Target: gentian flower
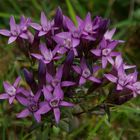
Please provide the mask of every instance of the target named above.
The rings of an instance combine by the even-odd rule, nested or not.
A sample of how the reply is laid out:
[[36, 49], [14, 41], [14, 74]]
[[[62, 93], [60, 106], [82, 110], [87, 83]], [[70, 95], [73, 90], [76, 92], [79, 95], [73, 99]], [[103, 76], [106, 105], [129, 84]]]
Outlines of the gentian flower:
[[74, 24], [69, 18], [65, 16], [65, 18], [64, 16], [66, 26], [71, 34], [73, 38], [78, 39], [80, 39], [84, 28], [84, 24], [82, 20], [77, 16], [76, 18], [78, 23], [77, 24], [79, 25], [75, 26]]
[[16, 97], [19, 92], [20, 94], [21, 89], [20, 91], [19, 84], [21, 79], [19, 76], [15, 81], [13, 85], [8, 82], [4, 82], [3, 84], [5, 91], [6, 92], [0, 95], [0, 99], [8, 99], [10, 104], [13, 103], [13, 102]]
[[107, 66], [107, 62], [111, 62], [109, 63], [114, 64], [114, 60], [112, 58], [113, 56], [117, 56], [121, 54], [117, 52], [113, 52], [113, 50], [116, 46], [118, 43], [117, 41], [113, 41], [109, 42], [106, 41], [104, 37], [103, 39], [99, 45], [97, 49], [92, 49], [91, 52], [93, 54], [96, 56], [101, 58], [102, 62], [102, 68], [105, 68]]
[[96, 32], [95, 31], [97, 27], [98, 26], [93, 26], [93, 23], [91, 18], [91, 14], [89, 13], [88, 13], [84, 21], [83, 20], [84, 24], [83, 34], [82, 32], [83, 35], [83, 39], [84, 38], [88, 40], [94, 41], [97, 39], [93, 36]]
[[58, 53], [63, 54], [67, 52], [68, 51], [73, 50], [73, 51], [76, 57], [78, 55], [77, 52], [76, 47], [79, 45], [80, 41], [81, 40], [73, 38], [71, 33], [69, 32], [62, 32], [57, 34], [52, 38], [56, 41], [56, 42], [60, 48], [58, 51]]
[[13, 42], [19, 37], [24, 39], [28, 39], [28, 36], [27, 31], [28, 25], [30, 21], [30, 19], [25, 19], [22, 15], [20, 22], [20, 24], [16, 24], [15, 20], [13, 16], [11, 16], [10, 21], [10, 31], [5, 29], [1, 29], [0, 31], [0, 35], [1, 34], [5, 36], [8, 36], [9, 37], [8, 44], [12, 43]]
[[121, 55], [117, 55], [119, 56], [116, 56], [113, 66], [113, 69], [114, 67], [117, 71], [122, 64], [124, 68], [125, 69], [129, 69], [137, 67], [134, 65], [128, 65], [124, 63]]
[[63, 65], [59, 66], [61, 67], [58, 67], [57, 71], [55, 75], [56, 76], [53, 76], [47, 72], [46, 71], [46, 76], [47, 86], [50, 91], [51, 91], [58, 85], [60, 85], [60, 87], [66, 87], [75, 85], [75, 82], [69, 81], [62, 81], [63, 69]]
[[92, 73], [91, 71], [87, 66], [87, 65], [84, 58], [82, 58], [80, 65], [81, 66], [74, 65], [76, 66], [73, 66], [74, 71], [80, 75], [79, 85], [80, 83], [80, 85], [84, 84], [87, 80], [98, 83], [102, 82], [101, 81], [93, 76], [93, 75], [98, 69], [98, 67], [93, 67], [92, 69]]
[[40, 113], [39, 115], [37, 112], [43, 104], [43, 102], [40, 102], [39, 99], [41, 95], [41, 90], [39, 90], [35, 95], [31, 92], [33, 91], [22, 90], [22, 92], [24, 96], [20, 96], [22, 95], [17, 96], [17, 100], [23, 105], [26, 107], [24, 110], [17, 114], [17, 117], [20, 118], [24, 118], [30, 115], [33, 115], [38, 123], [39, 121], [40, 123], [41, 119]]
[[118, 70], [117, 76], [110, 74], [104, 74], [104, 75], [107, 79], [113, 83], [115, 83], [117, 86], [117, 88], [115, 89], [119, 90], [123, 90], [125, 87], [126, 89], [130, 82], [131, 83], [133, 80], [133, 74], [128, 74], [128, 76], [125, 72], [123, 65], [121, 65]]
[[55, 118], [56, 123], [58, 124], [60, 120], [60, 107], [62, 106], [69, 107], [73, 107], [74, 105], [74, 104], [67, 102], [63, 100], [64, 96], [64, 94], [61, 88], [60, 89], [60, 85], [57, 85], [54, 90], [52, 94], [44, 85], [43, 89], [43, 93], [46, 100], [46, 103], [36, 112], [39, 114], [43, 114], [47, 113], [51, 110], [53, 110]]
[[136, 70], [135, 71], [132, 75], [132, 80], [131, 81], [127, 87], [128, 89], [132, 90], [132, 93], [135, 98], [139, 93], [140, 95], [140, 83], [138, 80], [137, 82], [138, 72]]
[[56, 56], [57, 50], [58, 52], [58, 47], [55, 47], [53, 51], [52, 52], [50, 48], [49, 50], [44, 43], [40, 44], [39, 48], [40, 47], [41, 54], [36, 54], [32, 53], [31, 55], [36, 58], [36, 59], [41, 60], [46, 64], [50, 63], [51, 61], [56, 60], [61, 58], [61, 56]]
[[54, 29], [53, 25], [54, 27], [54, 21], [49, 21], [46, 17], [44, 12], [41, 12], [41, 18], [40, 19], [41, 25], [36, 23], [30, 23], [30, 26], [38, 31], [39, 31], [38, 37], [39, 36], [40, 37], [47, 34], [52, 30], [56, 29], [56, 26]]

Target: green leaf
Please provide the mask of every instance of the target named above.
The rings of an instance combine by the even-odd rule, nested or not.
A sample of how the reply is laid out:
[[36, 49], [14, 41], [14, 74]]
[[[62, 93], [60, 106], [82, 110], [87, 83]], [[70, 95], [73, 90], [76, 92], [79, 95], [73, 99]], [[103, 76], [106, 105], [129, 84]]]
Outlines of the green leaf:
[[70, 15], [74, 23], [77, 25], [76, 15], [72, 5], [70, 1], [71, 0], [66, 0], [66, 2], [68, 9]]

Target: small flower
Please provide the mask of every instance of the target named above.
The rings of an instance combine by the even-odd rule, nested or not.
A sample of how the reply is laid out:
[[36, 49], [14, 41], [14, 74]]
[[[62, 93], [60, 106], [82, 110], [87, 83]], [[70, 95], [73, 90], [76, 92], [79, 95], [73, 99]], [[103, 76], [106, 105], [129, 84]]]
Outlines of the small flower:
[[36, 23], [30, 23], [30, 26], [38, 31], [39, 31], [38, 37], [39, 36], [40, 37], [47, 34], [52, 30], [58, 29], [55, 27], [54, 29], [53, 25], [54, 27], [54, 21], [48, 21], [48, 19], [46, 17], [44, 12], [41, 12], [41, 18], [40, 19], [41, 25]]
[[93, 54], [96, 56], [101, 58], [102, 62], [102, 68], [105, 68], [107, 66], [107, 62], [111, 62], [109, 63], [114, 64], [114, 60], [112, 58], [113, 56], [117, 56], [121, 54], [117, 52], [113, 52], [113, 49], [117, 46], [118, 42], [119, 41], [115, 41], [107, 42], [104, 37], [99, 45], [100, 46], [96, 49], [92, 49], [91, 52]]
[[65, 19], [66, 28], [67, 27], [73, 38], [78, 39], [80, 39], [84, 28], [84, 24], [82, 20], [77, 16], [76, 18], [78, 23], [78, 26], [75, 26], [73, 22], [67, 17], [65, 16], [64, 20]]
[[39, 114], [43, 114], [47, 113], [51, 110], [53, 110], [55, 118], [56, 123], [58, 124], [60, 120], [60, 107], [62, 106], [69, 107], [73, 107], [74, 105], [74, 104], [67, 102], [63, 100], [64, 96], [64, 94], [61, 88], [60, 89], [60, 85], [57, 85], [54, 90], [52, 94], [46, 87], [43, 87], [43, 93], [46, 100], [45, 104], [36, 112]]
[[137, 66], [133, 65], [127, 65], [124, 63], [121, 55], [117, 55], [119, 56], [116, 56], [113, 66], [117, 71], [122, 64], [124, 68], [125, 69], [135, 68]]
[[58, 67], [57, 71], [55, 75], [55, 76], [50, 75], [47, 71], [46, 74], [46, 76], [47, 86], [51, 92], [57, 85], [60, 85], [62, 87], [66, 87], [75, 85], [75, 82], [69, 81], [62, 81], [63, 71], [63, 65], [59, 66], [61, 67]]
[[58, 53], [63, 54], [67, 52], [68, 51], [73, 50], [73, 51], [75, 55], [76, 56], [77, 56], [77, 52], [76, 47], [79, 45], [80, 41], [81, 40], [73, 38], [71, 33], [69, 32], [63, 32], [56, 34], [53, 38], [58, 45], [59, 47], [60, 45], [60, 50], [59, 48]]
[[37, 113], [37, 112], [43, 104], [43, 102], [39, 102], [39, 99], [41, 95], [41, 90], [39, 90], [35, 95], [31, 92], [33, 91], [22, 90], [22, 92], [24, 96], [17, 96], [17, 100], [23, 105], [27, 108], [25, 109], [18, 114], [17, 115], [18, 118], [24, 118], [28, 116], [33, 114], [33, 115], [38, 123], [39, 122], [41, 121], [41, 117], [40, 114]]
[[127, 87], [128, 89], [132, 90], [132, 93], [135, 98], [139, 93], [140, 95], [140, 83], [138, 80], [137, 82], [138, 72], [136, 70], [135, 71], [132, 75], [132, 80], [131, 81]]
[[0, 31], [0, 35], [1, 34], [5, 36], [8, 36], [9, 37], [8, 44], [12, 43], [13, 42], [19, 37], [24, 39], [28, 39], [28, 36], [27, 31], [28, 25], [30, 21], [30, 19], [25, 19], [22, 15], [20, 22], [20, 24], [16, 24], [15, 20], [13, 16], [11, 16], [10, 21], [10, 31], [5, 29], [1, 29]]
[[125, 72], [123, 65], [121, 65], [118, 70], [118, 72], [117, 76], [115, 76], [111, 74], [105, 74], [104, 76], [110, 81], [116, 84], [117, 86], [117, 88], [115, 89], [119, 90], [123, 90], [124, 88], [128, 88], [128, 86], [133, 80], [133, 74], [128, 74], [128, 76]]
[[93, 67], [92, 69], [92, 73], [91, 71], [87, 66], [87, 65], [84, 58], [82, 58], [80, 65], [80, 66], [75, 65], [77, 66], [73, 66], [74, 71], [80, 75], [79, 85], [80, 83], [80, 85], [84, 84], [87, 80], [98, 83], [102, 82], [101, 81], [93, 76], [93, 74], [99, 69], [97, 67]]
[[9, 84], [11, 83], [5, 82], [3, 84], [5, 91], [6, 92], [0, 95], [0, 99], [8, 99], [10, 104], [12, 104], [17, 95], [21, 90], [20, 91], [19, 84], [21, 79], [19, 76], [15, 81], [13, 85]]
[[31, 55], [36, 58], [36, 59], [41, 60], [46, 64], [50, 63], [52, 60], [56, 60], [61, 58], [61, 56], [56, 56], [57, 50], [58, 52], [58, 47], [55, 47], [53, 51], [52, 51], [46, 47], [46, 46], [44, 43], [40, 44], [39, 48], [40, 47], [41, 54], [36, 54], [32, 53]]

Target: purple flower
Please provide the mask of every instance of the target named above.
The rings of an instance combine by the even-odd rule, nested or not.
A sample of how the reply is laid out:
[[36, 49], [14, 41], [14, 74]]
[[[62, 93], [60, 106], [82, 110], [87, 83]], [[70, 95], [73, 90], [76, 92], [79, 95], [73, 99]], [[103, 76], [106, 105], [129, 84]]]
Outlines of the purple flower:
[[41, 43], [39, 47], [40, 47], [41, 54], [36, 54], [32, 53], [31, 55], [36, 58], [36, 59], [41, 60], [46, 64], [50, 63], [52, 60], [56, 60], [61, 58], [61, 56], [56, 56], [57, 50], [58, 52], [58, 47], [55, 47], [53, 51], [50, 49], [49, 50], [43, 42], [42, 45]]
[[75, 82], [69, 81], [62, 81], [63, 69], [63, 65], [59, 66], [61, 67], [58, 67], [57, 71], [55, 75], [56, 76], [53, 76], [47, 72], [46, 73], [47, 88], [51, 91], [58, 85], [60, 85], [60, 87], [66, 87], [75, 85]]
[[117, 55], [119, 56], [116, 56], [113, 66], [113, 69], [114, 67], [117, 71], [122, 64], [124, 68], [125, 69], [135, 68], [137, 66], [133, 65], [128, 65], [124, 63], [121, 55]]
[[80, 66], [75, 65], [77, 66], [73, 66], [74, 71], [80, 75], [79, 85], [80, 83], [80, 85], [84, 84], [87, 80], [89, 80], [93, 82], [100, 83], [101, 81], [93, 76], [93, 75], [98, 69], [98, 67], [93, 67], [92, 69], [92, 73], [91, 71], [87, 66], [87, 65], [84, 58], [82, 58], [80, 65]]
[[37, 113], [37, 112], [40, 108], [41, 107], [42, 107], [44, 103], [43, 102], [39, 102], [39, 99], [41, 95], [41, 90], [39, 90], [35, 95], [31, 92], [33, 91], [22, 90], [22, 92], [24, 96], [17, 96], [17, 100], [23, 105], [27, 107], [26, 108], [18, 114], [17, 115], [18, 118], [24, 118], [30, 115], [33, 115], [38, 123], [39, 122], [41, 121], [41, 117], [40, 114]]
[[67, 52], [68, 51], [73, 50], [73, 51], [76, 57], [78, 55], [77, 52], [76, 47], [79, 45], [80, 41], [81, 40], [73, 38], [71, 33], [69, 32], [62, 32], [57, 34], [52, 38], [56, 41], [56, 42], [60, 48], [58, 51], [58, 53], [63, 54]]
[[73, 22], [67, 17], [65, 16], [64, 20], [65, 19], [66, 28], [67, 27], [71, 34], [73, 38], [78, 39], [80, 39], [81, 36], [84, 28], [84, 23], [78, 16], [76, 17], [78, 24], [76, 27]]
[[108, 42], [104, 39], [106, 38], [103, 38], [97, 49], [92, 49], [91, 52], [96, 56], [101, 58], [102, 62], [102, 68], [105, 68], [107, 66], [107, 62], [111, 62], [109, 63], [114, 64], [114, 60], [112, 58], [113, 56], [117, 56], [121, 54], [117, 52], [113, 52], [113, 49], [117, 46], [118, 42], [119, 41], [114, 41]]
[[13, 85], [9, 84], [11, 83], [5, 82], [3, 84], [5, 91], [6, 92], [0, 95], [0, 99], [9, 99], [9, 102], [10, 104], [13, 103], [13, 102], [17, 95], [21, 90], [20, 91], [19, 84], [21, 79], [19, 76], [15, 81]]
[[132, 93], [135, 98], [139, 93], [140, 95], [140, 83], [138, 80], [137, 82], [138, 72], [136, 70], [135, 71], [132, 75], [132, 80], [131, 81], [127, 87], [128, 89], [132, 90]]
[[47, 34], [52, 30], [55, 30], [57, 28], [55, 27], [54, 29], [53, 24], [54, 26], [54, 21], [48, 21], [48, 19], [46, 17], [44, 12], [41, 12], [41, 18], [40, 19], [41, 25], [36, 23], [30, 23], [30, 26], [40, 32], [39, 33], [38, 35], [39, 37]]
[[89, 13], [88, 13], [84, 21], [83, 20], [84, 24], [83, 34], [82, 32], [83, 35], [83, 38], [88, 40], [95, 41], [96, 39], [93, 35], [97, 32], [95, 31], [97, 27], [98, 26], [93, 26], [93, 23], [91, 18], [91, 14]]
[[117, 76], [115, 76], [111, 74], [106, 74], [104, 75], [107, 79], [113, 83], [115, 83], [117, 86], [117, 88], [115, 89], [119, 90], [123, 90], [124, 88], [128, 88], [128, 86], [133, 80], [133, 74], [126, 74], [125, 70], [124, 69], [123, 65], [121, 65], [118, 70]]
[[51, 110], [53, 110], [55, 118], [56, 123], [58, 124], [60, 120], [60, 108], [61, 106], [72, 107], [74, 106], [74, 104], [67, 102], [63, 100], [64, 96], [64, 94], [61, 88], [60, 89], [60, 85], [57, 85], [54, 90], [52, 94], [46, 87], [43, 87], [43, 93], [46, 100], [46, 103], [36, 112], [39, 114], [43, 114], [47, 113]]
[[1, 29], [0, 31], [0, 35], [1, 34], [5, 36], [8, 36], [9, 37], [8, 44], [12, 43], [13, 42], [19, 37], [24, 39], [28, 39], [28, 36], [27, 31], [28, 25], [30, 21], [30, 19], [25, 19], [22, 15], [20, 22], [20, 24], [16, 24], [15, 20], [13, 16], [11, 16], [10, 21], [10, 31], [5, 29]]

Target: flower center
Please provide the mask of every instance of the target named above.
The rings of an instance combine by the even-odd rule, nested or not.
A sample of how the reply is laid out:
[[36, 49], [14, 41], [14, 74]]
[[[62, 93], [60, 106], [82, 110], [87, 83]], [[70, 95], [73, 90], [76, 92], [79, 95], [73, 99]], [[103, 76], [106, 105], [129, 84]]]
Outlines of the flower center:
[[12, 35], [14, 36], [18, 36], [18, 31], [16, 30], [12, 30]]
[[75, 30], [75, 31], [72, 32], [73, 37], [75, 38], [79, 38], [80, 36], [80, 32]]
[[58, 107], [59, 103], [59, 100], [57, 99], [52, 99], [49, 103], [51, 107], [56, 108], [54, 107]]
[[92, 32], [92, 24], [86, 24], [85, 29], [86, 32]]
[[47, 53], [46, 51], [44, 55], [43, 55], [45, 60], [47, 61], [51, 61], [53, 57], [53, 55], [50, 49]]
[[102, 52], [103, 55], [106, 56], [111, 52], [111, 49], [103, 49]]
[[86, 78], [88, 78], [91, 74], [90, 70], [88, 69], [84, 69], [82, 75]]
[[53, 79], [52, 82], [53, 87], [57, 86], [60, 81], [59, 79]]
[[12, 86], [10, 87], [5, 91], [10, 95], [11, 96], [12, 96], [16, 94], [16, 89]]
[[127, 83], [126, 84], [126, 79], [124, 78], [119, 78], [118, 82], [121, 86], [125, 86]]
[[28, 106], [28, 108], [31, 112], [35, 112], [39, 109], [39, 105], [38, 102], [37, 102], [33, 100], [31, 101], [30, 99], [30, 102]]
[[72, 43], [70, 38], [64, 40], [64, 44], [66, 47], [66, 48], [70, 49], [71, 47], [71, 45]]

